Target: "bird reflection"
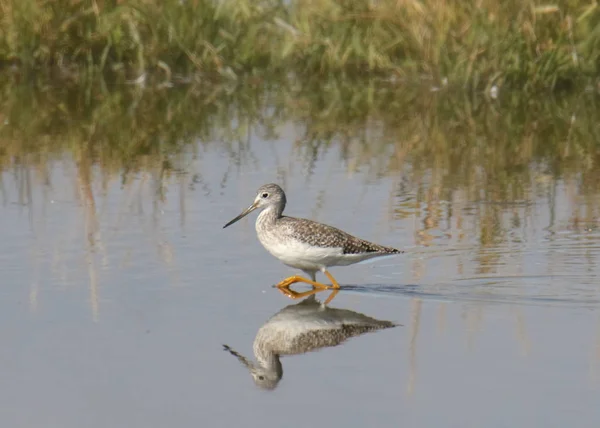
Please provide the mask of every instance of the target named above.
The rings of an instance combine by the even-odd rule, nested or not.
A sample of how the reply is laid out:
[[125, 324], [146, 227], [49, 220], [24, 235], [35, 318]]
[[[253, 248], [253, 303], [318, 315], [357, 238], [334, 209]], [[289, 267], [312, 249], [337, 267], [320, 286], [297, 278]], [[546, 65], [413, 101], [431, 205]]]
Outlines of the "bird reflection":
[[332, 308], [317, 300], [314, 294], [298, 303], [287, 306], [273, 316], [259, 329], [253, 344], [253, 351], [257, 362], [248, 359], [225, 344], [224, 349], [236, 357], [249, 371], [256, 385], [264, 389], [272, 390], [276, 388], [283, 375], [283, 369], [280, 357], [286, 355], [297, 355], [323, 348], [336, 346], [344, 342], [349, 338], [373, 331], [399, 326], [391, 321], [378, 320], [351, 310]]

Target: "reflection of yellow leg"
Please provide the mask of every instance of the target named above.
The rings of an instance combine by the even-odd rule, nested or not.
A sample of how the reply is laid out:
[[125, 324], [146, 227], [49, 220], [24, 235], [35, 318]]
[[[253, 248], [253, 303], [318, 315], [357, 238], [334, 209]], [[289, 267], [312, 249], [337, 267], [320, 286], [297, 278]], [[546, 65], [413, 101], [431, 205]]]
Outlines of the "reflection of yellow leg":
[[339, 290], [338, 289], [334, 289], [330, 295], [326, 300], [324, 303], [324, 305], [328, 305], [335, 297], [339, 292]]
[[329, 279], [332, 283], [332, 288], [337, 289], [341, 288], [340, 287], [340, 286], [333, 276], [326, 270], [323, 270], [323, 272]]
[[[288, 288], [292, 284], [299, 282], [303, 282], [311, 285], [314, 287], [322, 290], [331, 288], [331, 287], [321, 283], [304, 278], [298, 275], [294, 275], [287, 278], [276, 284], [276, 287], [281, 288]], [[339, 288], [339, 284], [338, 286], [334, 279], [334, 281], [334, 288]], [[332, 278], [327, 272], [328, 277], [332, 280]]]
[[297, 292], [287, 287], [280, 287], [279, 290], [281, 292], [288, 297], [292, 299], [298, 299], [312, 295], [321, 292], [326, 290], [315, 288], [311, 290], [303, 292]]
[[[297, 292], [286, 287], [278, 288], [283, 294], [292, 299], [297, 299], [313, 295], [314, 294], [325, 291], [326, 290], [315, 288], [311, 290], [303, 292]], [[335, 288], [331, 293], [329, 297], [325, 300], [324, 305], [329, 304], [340, 291]]]

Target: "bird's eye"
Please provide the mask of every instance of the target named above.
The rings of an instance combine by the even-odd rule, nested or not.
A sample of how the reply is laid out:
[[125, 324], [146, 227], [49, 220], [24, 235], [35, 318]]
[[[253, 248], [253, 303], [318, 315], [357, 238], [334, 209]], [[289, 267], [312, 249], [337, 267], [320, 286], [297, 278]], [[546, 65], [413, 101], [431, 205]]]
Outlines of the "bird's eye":
[[270, 195], [269, 194], [265, 192], [266, 193], [262, 193], [261, 196], [262, 198], [266, 198]]
[[264, 380], [264, 376], [260, 375], [262, 376], [258, 376], [259, 381], [260, 380]]

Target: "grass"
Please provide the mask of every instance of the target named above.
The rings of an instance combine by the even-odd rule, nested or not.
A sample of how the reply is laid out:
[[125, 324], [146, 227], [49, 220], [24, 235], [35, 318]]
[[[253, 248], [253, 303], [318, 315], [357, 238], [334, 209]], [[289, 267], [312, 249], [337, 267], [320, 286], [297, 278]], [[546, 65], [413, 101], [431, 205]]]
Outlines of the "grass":
[[527, 0], [419, 0], [176, 0], [154, 1], [0, 0], [0, 62], [24, 73], [54, 70], [64, 77], [78, 81], [100, 74], [110, 74], [119, 79], [132, 79], [144, 74], [166, 83], [211, 78], [234, 80], [250, 76], [268, 79], [275, 75], [310, 77], [335, 74], [345, 76], [368, 75], [403, 81], [427, 80], [436, 85], [447, 85], [481, 90], [496, 85], [530, 90], [568, 88], [578, 85], [596, 85], [600, 56], [600, 9], [594, 0], [564, 0], [551, 3]]

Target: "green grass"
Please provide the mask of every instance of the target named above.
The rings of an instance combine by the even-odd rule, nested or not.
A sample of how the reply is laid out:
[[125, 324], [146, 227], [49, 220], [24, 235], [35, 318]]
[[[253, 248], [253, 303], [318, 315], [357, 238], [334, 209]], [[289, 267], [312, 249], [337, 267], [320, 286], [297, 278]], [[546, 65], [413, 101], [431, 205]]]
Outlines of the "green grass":
[[447, 83], [451, 86], [484, 89], [494, 85], [528, 89], [569, 88], [581, 84], [596, 84], [600, 57], [600, 9], [594, 0], [566, 0], [553, 2], [512, 0], [377, 0], [222, 0], [152, 1], [0, 0], [0, 63], [13, 66], [23, 73], [52, 70], [77, 82], [99, 74], [111, 74], [119, 78], [134, 78], [145, 72], [157, 81], [175, 82], [179, 80], [238, 79], [249, 76], [265, 79], [284, 75], [304, 78], [334, 74], [346, 76], [367, 75], [406, 81], [426, 80], [438, 85]]

